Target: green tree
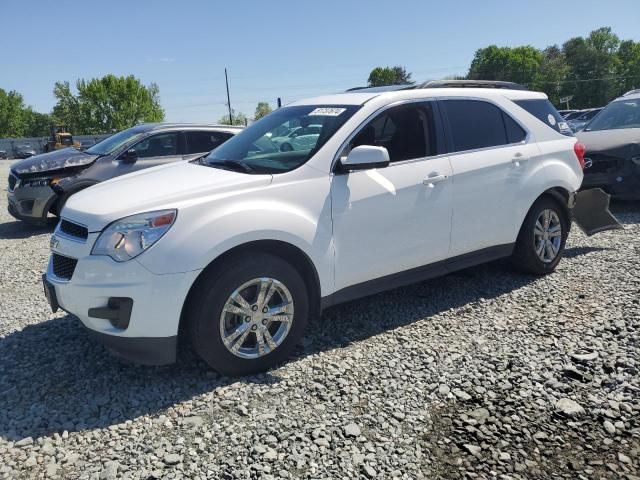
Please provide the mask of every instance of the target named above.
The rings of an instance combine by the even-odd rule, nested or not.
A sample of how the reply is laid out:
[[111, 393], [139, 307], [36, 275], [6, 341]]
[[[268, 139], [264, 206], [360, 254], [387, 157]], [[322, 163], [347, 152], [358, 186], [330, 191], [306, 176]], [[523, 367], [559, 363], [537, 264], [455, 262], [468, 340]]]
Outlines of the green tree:
[[375, 87], [391, 85], [397, 85], [410, 84], [414, 83], [411, 78], [412, 74], [406, 71], [405, 67], [399, 66], [392, 67], [377, 67], [372, 70], [368, 78], [368, 87]]
[[572, 106], [576, 108], [585, 108], [605, 105], [614, 97], [620, 93], [620, 86], [615, 77], [620, 67], [620, 60], [617, 55], [617, 51], [620, 45], [620, 40], [607, 26], [591, 32], [587, 38], [577, 37], [571, 39], [564, 43], [563, 52], [570, 70], [562, 94], [573, 95]]
[[622, 93], [636, 88], [640, 88], [640, 42], [635, 42], [632, 40], [621, 41], [617, 54], [618, 59], [617, 66], [617, 75], [619, 78], [619, 91]]
[[241, 112], [237, 113], [233, 108], [230, 113], [232, 118], [231, 122], [228, 114], [223, 115], [218, 121], [218, 124], [225, 125], [236, 125], [243, 126], [247, 124], [248, 120], [245, 114]]
[[570, 69], [563, 52], [556, 44], [548, 47], [542, 52], [543, 56], [537, 77], [533, 85], [533, 89], [545, 92], [554, 104], [560, 105], [560, 99], [563, 89], [564, 83], [570, 71]]
[[68, 82], [56, 82], [54, 89], [54, 95], [58, 101], [52, 112], [57, 121], [64, 124], [75, 134], [89, 134], [110, 132], [122, 130], [141, 122], [156, 122], [164, 120], [164, 112], [160, 104], [158, 87], [154, 82], [145, 87], [134, 75], [118, 77], [110, 74], [98, 79], [92, 79], [88, 81], [81, 79], [76, 82], [77, 96], [72, 93]]
[[55, 123], [51, 115], [33, 111], [30, 107], [25, 110], [25, 136], [30, 137], [41, 137], [48, 136], [50, 132], [50, 125]]
[[71, 91], [69, 82], [55, 82], [53, 93], [57, 101], [52, 113], [56, 123], [65, 125], [72, 133], [78, 134], [85, 133], [80, 116], [80, 104], [79, 100]]
[[508, 47], [499, 47], [495, 45], [491, 45], [476, 51], [466, 78], [474, 80], [490, 80], [509, 81], [531, 86], [535, 84], [538, 79], [538, 73], [544, 58], [544, 54], [532, 46]]
[[19, 137], [25, 134], [25, 107], [22, 95], [15, 91], [6, 91], [0, 88], [0, 137]]
[[259, 102], [256, 108], [254, 116], [254, 120], [258, 120], [263, 117], [272, 112], [272, 110], [268, 102]]

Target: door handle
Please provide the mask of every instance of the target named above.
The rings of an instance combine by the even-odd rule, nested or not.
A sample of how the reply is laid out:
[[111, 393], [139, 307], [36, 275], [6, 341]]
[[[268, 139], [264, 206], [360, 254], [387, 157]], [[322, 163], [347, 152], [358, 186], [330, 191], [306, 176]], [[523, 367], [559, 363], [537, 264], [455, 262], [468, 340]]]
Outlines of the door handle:
[[426, 177], [423, 181], [423, 185], [427, 186], [432, 187], [436, 184], [439, 183], [446, 181], [449, 177], [446, 175], [439, 175], [435, 174], [437, 175]]
[[512, 159], [511, 158], [511, 163], [517, 166], [518, 166], [522, 163], [529, 161], [529, 157], [521, 153], [516, 153]]

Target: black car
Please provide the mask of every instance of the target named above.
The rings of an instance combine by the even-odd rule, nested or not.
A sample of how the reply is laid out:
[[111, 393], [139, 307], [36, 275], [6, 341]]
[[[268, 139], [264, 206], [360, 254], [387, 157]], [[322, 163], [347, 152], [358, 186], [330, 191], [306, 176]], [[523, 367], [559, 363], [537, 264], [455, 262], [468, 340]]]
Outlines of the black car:
[[629, 93], [614, 100], [608, 105], [575, 136], [586, 146], [584, 178], [582, 188], [600, 187], [614, 197], [634, 199], [640, 199], [640, 93]]
[[2, 150], [0, 150], [0, 159], [6, 159], [8, 158], [7, 153], [6, 151]]
[[35, 149], [31, 145], [25, 144], [26, 145], [21, 145], [17, 147], [15, 155], [15, 158], [20, 159], [26, 159], [36, 155], [37, 153]]

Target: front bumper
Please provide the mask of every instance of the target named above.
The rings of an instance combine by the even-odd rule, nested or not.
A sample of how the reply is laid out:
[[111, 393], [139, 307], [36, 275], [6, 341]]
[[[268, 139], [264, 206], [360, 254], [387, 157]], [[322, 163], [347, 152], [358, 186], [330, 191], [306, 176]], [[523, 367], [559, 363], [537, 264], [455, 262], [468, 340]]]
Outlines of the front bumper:
[[[46, 280], [53, 288], [57, 304], [63, 310], [76, 316], [95, 338], [118, 356], [137, 363], [155, 365], [175, 362], [178, 330], [182, 307], [191, 286], [201, 271], [194, 271], [175, 274], [157, 275], [150, 272], [135, 259], [119, 263], [106, 256], [91, 256], [90, 251], [98, 235], [92, 232], [86, 242], [77, 242], [56, 231], [54, 252], [78, 260], [70, 280], [66, 280], [56, 276], [51, 258], [46, 273]], [[126, 328], [120, 328], [118, 322], [107, 318], [100, 318], [95, 312], [103, 312], [108, 309], [114, 298], [127, 298], [133, 300]]]
[[9, 213], [15, 218], [19, 220], [32, 221], [45, 221], [51, 208], [58, 198], [58, 195], [48, 186], [43, 186], [39, 187], [18, 187], [13, 190], [7, 190], [8, 209]]

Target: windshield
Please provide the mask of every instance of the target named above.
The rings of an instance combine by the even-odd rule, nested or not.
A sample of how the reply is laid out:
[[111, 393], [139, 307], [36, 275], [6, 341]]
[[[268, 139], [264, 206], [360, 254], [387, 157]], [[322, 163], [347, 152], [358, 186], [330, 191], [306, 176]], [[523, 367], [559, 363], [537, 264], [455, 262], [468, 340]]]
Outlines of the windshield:
[[94, 155], [107, 155], [115, 151], [124, 145], [142, 136], [146, 132], [141, 132], [137, 129], [127, 129], [111, 136], [94, 145], [86, 150], [85, 151], [86, 153]]
[[[284, 107], [273, 112], [244, 130], [211, 152], [203, 162], [211, 167], [230, 168], [233, 163], [243, 165], [242, 170], [248, 173], [283, 173], [299, 167], [312, 157], [360, 107], [352, 105], [311, 105]], [[294, 128], [296, 133], [304, 133], [304, 135], [290, 135], [286, 137], [281, 136], [283, 132], [292, 132]]]
[[616, 101], [611, 103], [600, 112], [586, 127], [584, 131], [594, 131], [615, 129], [636, 128], [640, 128], [640, 98], [636, 99], [631, 99], [624, 101]]

